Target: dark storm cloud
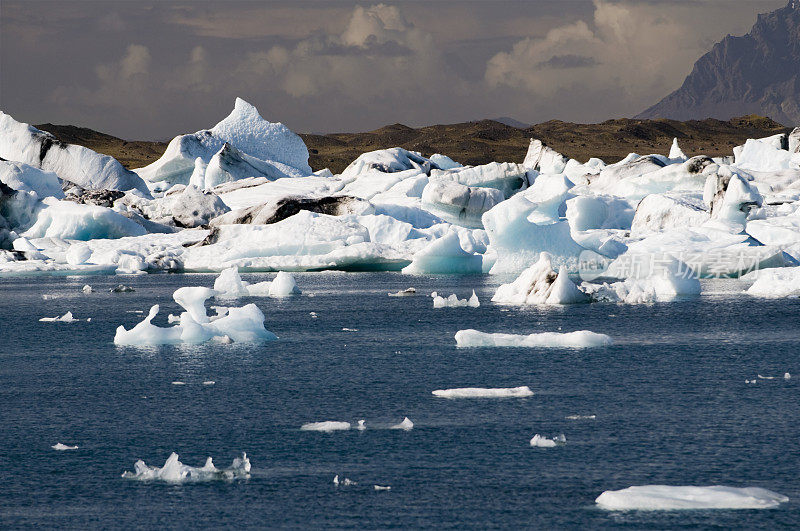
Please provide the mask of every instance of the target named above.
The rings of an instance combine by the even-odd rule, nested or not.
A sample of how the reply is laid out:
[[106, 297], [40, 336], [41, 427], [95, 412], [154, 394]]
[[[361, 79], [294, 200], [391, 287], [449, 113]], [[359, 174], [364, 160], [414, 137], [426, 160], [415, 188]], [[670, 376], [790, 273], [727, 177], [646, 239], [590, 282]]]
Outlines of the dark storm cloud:
[[189, 2], [35, 1], [3, 0], [0, 4], [0, 107], [17, 118], [32, 123], [48, 121], [83, 125], [128, 138], [161, 139], [212, 125], [228, 113], [237, 95], [256, 105], [267, 119], [282, 121], [298, 131], [347, 131], [371, 129], [387, 123], [425, 124], [454, 122], [497, 116], [512, 116], [527, 123], [551, 119], [594, 121], [638, 112], [679, 86], [695, 60], [726, 34], [745, 34], [758, 14], [783, 6], [785, 0], [751, 2], [658, 0], [644, 1], [597, 0], [463, 1], [367, 3], [341, 2]]
[[540, 62], [537, 66], [542, 67], [549, 67], [557, 69], [579, 68], [583, 67], [596, 66], [598, 63], [596, 58], [572, 54], [567, 54], [563, 55], [555, 55], [544, 61]]

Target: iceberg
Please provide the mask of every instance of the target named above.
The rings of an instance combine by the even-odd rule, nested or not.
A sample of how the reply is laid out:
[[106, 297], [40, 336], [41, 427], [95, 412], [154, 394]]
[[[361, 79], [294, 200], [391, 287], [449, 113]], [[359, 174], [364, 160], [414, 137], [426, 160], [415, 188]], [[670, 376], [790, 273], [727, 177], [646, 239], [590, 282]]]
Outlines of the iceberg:
[[259, 296], [286, 297], [301, 293], [292, 274], [281, 270], [272, 281], [266, 281], [253, 284], [242, 280], [236, 265], [222, 271], [213, 285], [218, 297], [233, 298], [248, 296]]
[[48, 172], [53, 172], [60, 178], [86, 189], [100, 189], [126, 191], [135, 190], [147, 197], [151, 194], [144, 181], [135, 173], [126, 169], [115, 159], [106, 155], [102, 155], [82, 146], [63, 143], [49, 133], [37, 129], [25, 123], [18, 122], [0, 110], [0, 158], [23, 163]]
[[569, 279], [566, 268], [562, 267], [557, 275], [553, 270], [549, 253], [542, 252], [537, 262], [521, 273], [519, 277], [511, 283], [500, 285], [491, 301], [506, 304], [570, 304], [588, 302], [590, 298], [584, 293]]
[[33, 225], [22, 234], [27, 238], [56, 238], [77, 240], [112, 239], [130, 236], [139, 236], [147, 234], [145, 228], [115, 211], [111, 209], [94, 205], [79, 204], [68, 201], [60, 201], [53, 198], [46, 198], [43, 202], [45, 206], [39, 212]]
[[545, 332], [526, 335], [499, 333], [486, 333], [472, 329], [458, 330], [455, 336], [457, 346], [462, 348], [479, 347], [511, 347], [534, 348], [581, 348], [604, 347], [612, 344], [612, 340], [609, 336], [589, 331], [578, 331], [566, 333]]
[[322, 421], [320, 422], [315, 422], [303, 424], [300, 429], [304, 431], [315, 431], [328, 432], [349, 430], [351, 426], [350, 422], [330, 421]]
[[[59, 317], [44, 317], [39, 319], [39, 321], [44, 322], [63, 322], [70, 323], [80, 321], [84, 319], [80, 319], [74, 318], [72, 312], [68, 311], [63, 315]], [[91, 318], [88, 318], [87, 321], [91, 321]]]
[[505, 196], [500, 190], [467, 186], [454, 182], [432, 178], [422, 193], [422, 206], [444, 220], [457, 225], [473, 228], [483, 228], [481, 218], [483, 214], [504, 200]]
[[480, 254], [467, 252], [463, 249], [457, 232], [449, 231], [446, 235], [434, 240], [419, 251], [413, 255], [413, 261], [401, 271], [405, 274], [459, 274], [480, 273], [482, 269], [482, 258]]
[[452, 307], [480, 307], [480, 302], [474, 290], [473, 290], [472, 295], [467, 299], [460, 299], [454, 294], [453, 294], [446, 298], [439, 296], [437, 292], [433, 292], [431, 296], [433, 299], [433, 307], [437, 309], [439, 308]]
[[566, 444], [566, 437], [562, 434], [558, 436], [551, 438], [547, 438], [542, 436], [536, 433], [530, 440], [530, 446], [535, 447], [545, 448], [554, 447], [561, 445]]
[[161, 481], [169, 483], [200, 482], [216, 480], [223, 480], [244, 479], [250, 477], [251, 464], [245, 453], [233, 460], [230, 467], [219, 469], [214, 466], [212, 458], [208, 457], [203, 467], [191, 467], [180, 462], [178, 454], [173, 452], [162, 467], [149, 467], [142, 459], [135, 462], [133, 472], [126, 471], [122, 474], [122, 478], [144, 481]]
[[559, 265], [568, 265], [576, 263], [581, 252], [585, 250], [571, 236], [569, 223], [551, 215], [558, 211], [567, 197], [567, 193], [562, 190], [548, 198], [541, 196], [543, 201], [537, 204], [526, 197], [530, 190], [517, 195], [501, 203], [483, 215], [482, 219], [489, 241], [489, 247], [498, 256], [489, 273], [495, 274], [508, 273], [518, 274], [539, 258], [541, 252], [548, 252]]
[[60, 451], [72, 450], [76, 450], [79, 448], [76, 444], [75, 446], [66, 445], [60, 442], [56, 444], [51, 446], [52, 449]]
[[774, 508], [790, 500], [785, 496], [760, 487], [748, 487], [740, 488], [724, 486], [685, 486], [648, 485], [644, 486], [634, 486], [614, 491], [604, 491], [596, 500], [596, 504], [603, 509], [616, 511], [639, 510], [697, 510], [720, 509], [767, 509]]
[[118, 345], [153, 345], [187, 343], [202, 343], [213, 339], [226, 337], [236, 342], [252, 342], [278, 339], [275, 335], [264, 328], [264, 315], [256, 305], [251, 304], [238, 308], [228, 308], [214, 316], [207, 316], [204, 304], [205, 300], [215, 295], [216, 291], [202, 287], [181, 287], [173, 295], [175, 302], [182, 306], [186, 311], [180, 315], [180, 323], [171, 327], [159, 327], [151, 323], [159, 311], [159, 305], [152, 306], [146, 318], [130, 330], [126, 330], [123, 326], [118, 326], [113, 342]]
[[523, 164], [524, 168], [537, 171], [544, 174], [559, 174], [563, 172], [568, 162], [567, 158], [546, 145], [541, 140], [535, 139], [531, 139]]
[[745, 291], [750, 295], [761, 297], [784, 297], [800, 295], [800, 267], [792, 267], [788, 268], [779, 268], [760, 270], [749, 273], [740, 278], [745, 281], [754, 280], [753, 284]]
[[[301, 138], [281, 123], [272, 123], [262, 118], [255, 107], [237, 97], [233, 110], [229, 116], [210, 129], [176, 137], [170, 142], [161, 158], [149, 165], [134, 171], [151, 183], [164, 182], [170, 184], [189, 184], [193, 174], [198, 185], [203, 164], [196, 168], [196, 159], [200, 158], [208, 170], [212, 158], [228, 144], [229, 148], [234, 148], [240, 153], [259, 160], [255, 162], [249, 158], [237, 157], [253, 166], [264, 164], [277, 168], [290, 167], [291, 176], [312, 174], [308, 163], [308, 150]], [[221, 172], [225, 167], [225, 163], [219, 157], [216, 166]], [[246, 176], [263, 176], [265, 171]], [[237, 176], [245, 176], [242, 171], [235, 171]]]
[[414, 425], [414, 424], [408, 417], [404, 417], [403, 421], [398, 424], [391, 426], [391, 429], [399, 429], [407, 431], [413, 429]]
[[528, 397], [534, 394], [528, 386], [522, 386], [511, 388], [459, 388], [436, 390], [432, 391], [433, 395], [438, 397], [451, 399], [460, 398], [489, 398]]
[[34, 166], [28, 164], [6, 160], [0, 160], [0, 182], [15, 191], [35, 194], [37, 199], [43, 199], [47, 197], [53, 197], [57, 199], [63, 199], [65, 195], [58, 177], [56, 173], [42, 170]]

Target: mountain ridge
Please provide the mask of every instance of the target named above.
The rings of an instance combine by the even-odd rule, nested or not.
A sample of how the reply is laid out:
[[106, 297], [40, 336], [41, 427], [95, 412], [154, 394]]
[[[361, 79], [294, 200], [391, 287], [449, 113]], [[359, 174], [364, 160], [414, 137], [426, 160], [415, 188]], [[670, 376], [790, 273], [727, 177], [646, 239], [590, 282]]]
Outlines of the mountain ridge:
[[642, 119], [666, 118], [684, 120], [700, 117], [727, 119], [736, 115], [753, 113], [770, 117], [782, 123], [800, 124], [800, 0], [792, 0], [785, 7], [758, 16], [750, 32], [743, 36], [728, 35], [697, 61], [681, 87], [634, 117]]

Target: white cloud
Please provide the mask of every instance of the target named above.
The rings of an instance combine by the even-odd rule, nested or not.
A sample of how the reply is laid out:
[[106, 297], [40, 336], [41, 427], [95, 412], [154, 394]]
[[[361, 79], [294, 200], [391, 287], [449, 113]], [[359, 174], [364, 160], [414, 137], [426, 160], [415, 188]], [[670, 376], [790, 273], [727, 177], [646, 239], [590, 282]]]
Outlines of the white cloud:
[[588, 92], [616, 91], [633, 111], [637, 106], [652, 101], [654, 94], [665, 93], [679, 83], [688, 72], [687, 68], [705, 51], [700, 37], [690, 23], [685, 9], [664, 9], [663, 5], [594, 0], [594, 14], [592, 27], [583, 20], [553, 28], [541, 39], [526, 38], [516, 43], [510, 51], [496, 54], [487, 64], [485, 78], [490, 87], [507, 86], [527, 92], [532, 95], [546, 98], [554, 96], [563, 91], [578, 92], [584, 89]]

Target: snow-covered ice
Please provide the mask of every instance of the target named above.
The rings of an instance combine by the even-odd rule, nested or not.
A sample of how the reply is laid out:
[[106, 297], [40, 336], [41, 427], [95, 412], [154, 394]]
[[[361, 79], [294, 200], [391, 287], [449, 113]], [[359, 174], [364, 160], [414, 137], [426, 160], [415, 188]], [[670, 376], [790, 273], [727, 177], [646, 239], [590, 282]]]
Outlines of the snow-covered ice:
[[216, 480], [230, 480], [250, 477], [251, 464], [245, 452], [241, 457], [234, 458], [230, 467], [218, 469], [213, 463], [212, 458], [208, 457], [203, 467], [194, 467], [186, 465], [179, 461], [179, 454], [172, 452], [162, 467], [150, 467], [142, 460], [136, 461], [133, 472], [126, 471], [122, 474], [123, 478], [145, 481], [161, 481], [169, 483], [200, 482]]
[[602, 509], [619, 511], [636, 510], [697, 510], [720, 509], [768, 509], [777, 507], [782, 503], [789, 501], [788, 497], [760, 487], [747, 487], [741, 488], [725, 486], [686, 486], [646, 485], [644, 486], [634, 486], [614, 491], [604, 491], [596, 500], [597, 505]]
[[612, 340], [609, 336], [589, 331], [578, 331], [566, 333], [548, 332], [535, 333], [528, 335], [497, 333], [486, 333], [471, 329], [457, 331], [455, 335], [457, 346], [465, 348], [472, 347], [512, 347], [535, 348], [581, 348], [602, 347], [612, 345]]
[[534, 394], [528, 386], [522, 386], [510, 388], [459, 388], [436, 390], [432, 391], [433, 396], [452, 399], [457, 398], [497, 398], [520, 397], [528, 397]]

